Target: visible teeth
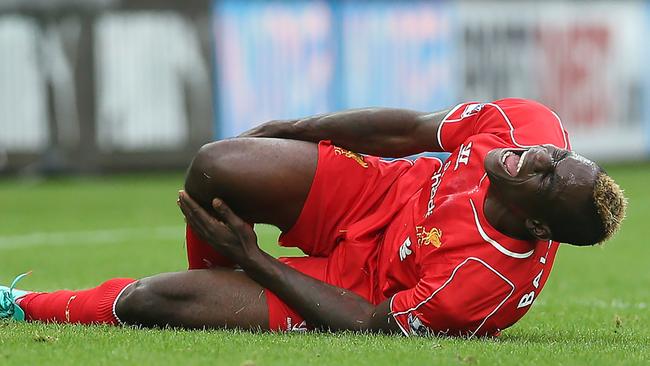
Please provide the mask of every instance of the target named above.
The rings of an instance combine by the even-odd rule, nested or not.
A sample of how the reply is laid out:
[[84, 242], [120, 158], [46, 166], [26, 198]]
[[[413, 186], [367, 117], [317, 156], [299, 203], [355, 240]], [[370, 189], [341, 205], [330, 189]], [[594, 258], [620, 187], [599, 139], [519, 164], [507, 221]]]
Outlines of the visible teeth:
[[518, 173], [523, 164], [524, 160], [525, 160], [525, 156], [526, 156], [529, 150], [526, 150], [521, 156], [518, 162], [517, 169], [517, 173]]
[[505, 162], [508, 156], [513, 154], [513, 153], [509, 151], [507, 152], [503, 155], [502, 160], [501, 159], [502, 164], [505, 164]]

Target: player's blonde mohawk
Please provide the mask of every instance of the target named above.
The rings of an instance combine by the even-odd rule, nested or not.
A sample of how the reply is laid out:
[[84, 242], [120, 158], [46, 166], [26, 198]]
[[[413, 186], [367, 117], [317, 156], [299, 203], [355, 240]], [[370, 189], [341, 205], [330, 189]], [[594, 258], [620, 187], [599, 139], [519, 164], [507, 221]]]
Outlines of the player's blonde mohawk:
[[606, 241], [612, 237], [620, 228], [621, 224], [625, 217], [628, 201], [619, 185], [609, 176], [606, 173], [602, 172], [598, 174], [594, 188], [593, 197], [599, 218], [600, 218], [603, 230], [603, 237], [601, 243]]

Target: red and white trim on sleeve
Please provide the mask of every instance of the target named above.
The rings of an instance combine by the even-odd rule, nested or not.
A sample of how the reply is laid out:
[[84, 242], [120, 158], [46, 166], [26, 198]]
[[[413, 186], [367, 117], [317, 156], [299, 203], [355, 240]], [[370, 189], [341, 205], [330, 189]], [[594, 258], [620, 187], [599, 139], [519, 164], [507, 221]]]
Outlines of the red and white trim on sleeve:
[[[437, 140], [439, 145], [443, 151], [448, 151], [443, 145], [441, 136], [442, 126], [446, 123], [450, 123], [459, 122], [468, 117], [476, 113], [482, 109], [483, 105], [482, 103], [469, 102], [465, 102], [457, 105], [448, 112], [442, 120], [438, 127], [437, 134]], [[461, 114], [459, 118], [450, 119], [451, 116], [455, 115], [458, 110], [465, 105], [464, 113]]]
[[[451, 152], [460, 146], [462, 142], [473, 135], [486, 132], [500, 135], [515, 147], [526, 148], [546, 143], [550, 143], [559, 148], [569, 149], [570, 147], [567, 134], [558, 115], [546, 107], [538, 103], [521, 99], [505, 99], [499, 101], [487, 103], [468, 102], [457, 105], [448, 112], [439, 124], [436, 134], [438, 144], [443, 151]], [[539, 122], [543, 123], [539, 128], [547, 129], [545, 134], [537, 135]]]
[[[513, 144], [521, 148], [527, 148], [532, 147], [538, 145], [527, 145], [521, 144], [516, 141], [514, 131], [515, 133], [515, 128], [505, 112], [499, 105], [492, 103], [485, 103], [485, 105], [496, 108], [503, 117], [504, 120], [508, 125], [510, 129], [510, 136]], [[564, 131], [562, 123], [559, 117], [556, 113], [551, 111], [552, 115], [553, 114], [558, 121], [565, 145], [556, 147], [560, 148], [568, 149], [568, 143], [566, 135]]]

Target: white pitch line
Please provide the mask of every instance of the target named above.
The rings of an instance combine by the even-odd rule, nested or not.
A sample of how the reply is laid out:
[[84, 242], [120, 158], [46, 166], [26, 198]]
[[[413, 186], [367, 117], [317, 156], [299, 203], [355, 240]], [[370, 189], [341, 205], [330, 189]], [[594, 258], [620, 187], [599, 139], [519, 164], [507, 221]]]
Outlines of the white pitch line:
[[18, 235], [0, 236], [0, 249], [6, 249], [44, 246], [81, 245], [117, 244], [131, 239], [155, 240], [176, 239], [182, 240], [184, 237], [184, 226], [158, 226], [160, 227], [138, 228], [121, 228], [98, 230], [59, 232], [37, 232], [28, 234]]

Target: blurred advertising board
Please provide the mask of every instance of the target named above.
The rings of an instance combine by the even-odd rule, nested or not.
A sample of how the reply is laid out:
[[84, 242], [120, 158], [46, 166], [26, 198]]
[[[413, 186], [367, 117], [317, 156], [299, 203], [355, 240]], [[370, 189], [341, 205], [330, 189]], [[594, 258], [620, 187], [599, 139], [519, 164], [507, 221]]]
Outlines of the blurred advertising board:
[[219, 137], [233, 136], [255, 125], [268, 120], [295, 117], [325, 112], [333, 108], [332, 94], [336, 53], [332, 27], [332, 10], [325, 1], [300, 2], [218, 1], [215, 6], [215, 29], [217, 60], [216, 86], [218, 130]]
[[213, 139], [212, 56], [210, 0], [197, 0], [185, 3], [154, 0], [144, 2], [68, 1], [39, 0], [10, 2], [0, 6], [0, 169], [0, 175], [25, 172], [31, 174], [91, 173], [116, 170], [175, 168], [185, 166], [201, 144]]
[[217, 1], [215, 8], [215, 28], [217, 59], [217, 109], [219, 137], [233, 136], [259, 123], [274, 119], [295, 118], [341, 109], [372, 106], [395, 106], [425, 110], [444, 108], [454, 102], [454, 90], [451, 86], [451, 27], [447, 9], [431, 2], [366, 2], [348, 1], [336, 2], [314, 1], [307, 2]]
[[344, 108], [374, 106], [398, 107], [426, 111], [446, 108], [456, 102], [456, 90], [453, 72], [453, 32], [450, 14], [452, 9], [443, 3], [425, 2], [381, 2], [349, 1], [343, 3], [341, 11], [342, 24], [340, 31], [342, 64], [340, 69], [341, 79], [337, 84], [343, 97], [340, 107]]
[[446, 108], [460, 101], [471, 100], [485, 101], [514, 96], [538, 99], [556, 111], [571, 134], [574, 148], [593, 158], [615, 160], [643, 157], [648, 151], [648, 119], [643, 92], [647, 90], [644, 37], [648, 21], [646, 4], [642, 2], [481, 2], [297, 1], [275, 2], [226, 0], [215, 2], [215, 28], [217, 59], [217, 137], [232, 136], [266, 120], [298, 117], [341, 109], [371, 106], [390, 106], [430, 111]]
[[649, 87], [644, 82], [647, 65], [643, 63], [645, 52], [644, 41], [647, 18], [644, 4], [640, 2], [557, 2], [534, 3], [491, 2], [489, 6], [479, 6], [475, 3], [463, 2], [458, 7], [459, 58], [464, 78], [460, 98], [482, 100], [513, 96], [533, 98], [545, 103], [561, 117], [565, 127], [570, 133], [574, 148], [588, 156], [598, 159], [616, 160], [643, 157], [648, 151], [647, 129], [648, 117], [644, 109], [643, 92]]
[[172, 150], [182, 148], [188, 143], [190, 126], [188, 112], [188, 102], [194, 94], [209, 92], [209, 67], [202, 58], [197, 35], [190, 21], [177, 14], [144, 12], [131, 14], [108, 14], [100, 17], [95, 26], [96, 47], [95, 45], [98, 101], [97, 120], [97, 143], [101, 150], [110, 151]]

